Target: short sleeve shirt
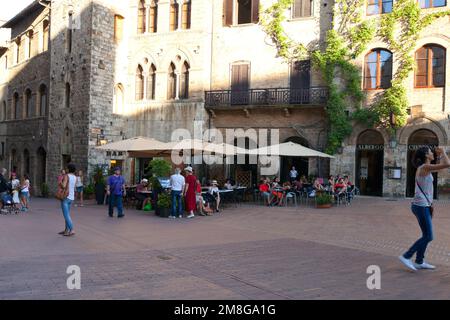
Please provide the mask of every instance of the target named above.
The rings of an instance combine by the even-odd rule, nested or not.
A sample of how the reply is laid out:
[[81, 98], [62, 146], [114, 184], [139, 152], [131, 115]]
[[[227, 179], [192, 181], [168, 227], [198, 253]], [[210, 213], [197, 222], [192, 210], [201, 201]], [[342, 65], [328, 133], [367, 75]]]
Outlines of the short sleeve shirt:
[[108, 185], [110, 186], [110, 190], [111, 194], [121, 196], [123, 192], [122, 186], [125, 184], [125, 181], [123, 177], [121, 176], [117, 176], [113, 175], [108, 178]]

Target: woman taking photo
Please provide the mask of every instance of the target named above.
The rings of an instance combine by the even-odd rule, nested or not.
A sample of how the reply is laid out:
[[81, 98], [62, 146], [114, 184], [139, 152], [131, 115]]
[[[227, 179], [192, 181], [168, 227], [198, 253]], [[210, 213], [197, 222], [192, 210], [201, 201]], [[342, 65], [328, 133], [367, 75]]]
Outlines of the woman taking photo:
[[64, 195], [63, 200], [61, 197], [61, 207], [65, 222], [65, 230], [58, 234], [68, 237], [75, 235], [73, 231], [73, 225], [72, 220], [70, 214], [70, 208], [72, 203], [75, 199], [75, 195], [76, 175], [75, 177], [76, 167], [72, 164], [68, 164], [68, 174], [64, 175], [62, 180], [58, 187], [61, 192], [57, 192]]
[[[432, 204], [434, 191], [433, 188], [433, 178], [432, 173], [445, 169], [450, 168], [450, 161], [443, 148], [437, 147], [435, 151], [437, 159], [436, 160], [434, 154], [429, 147], [423, 147], [417, 150], [413, 160], [413, 164], [417, 169], [415, 183], [415, 195], [412, 204], [412, 212], [416, 217], [422, 232], [422, 237], [414, 243], [414, 245], [405, 253], [399, 257], [400, 261], [409, 269], [415, 271], [418, 269], [434, 269], [436, 267], [424, 261], [425, 252], [429, 243], [433, 240], [432, 218], [433, 214], [433, 209]], [[414, 254], [416, 254], [415, 264], [411, 260]], [[435, 159], [438, 164], [431, 164]]]

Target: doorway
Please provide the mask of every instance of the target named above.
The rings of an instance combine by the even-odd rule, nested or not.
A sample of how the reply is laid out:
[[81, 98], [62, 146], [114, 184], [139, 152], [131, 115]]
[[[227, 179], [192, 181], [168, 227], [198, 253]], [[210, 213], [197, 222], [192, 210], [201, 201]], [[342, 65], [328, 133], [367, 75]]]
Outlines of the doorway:
[[384, 140], [382, 136], [378, 131], [372, 130], [362, 132], [358, 139], [356, 151], [356, 184], [360, 191], [361, 195], [376, 196], [382, 196], [383, 192], [383, 179], [384, 157]]
[[[281, 163], [281, 181], [290, 181], [289, 171], [293, 168], [291, 167], [295, 167], [298, 174], [298, 178], [304, 175], [307, 179], [309, 175], [309, 159], [302, 157], [289, 157], [283, 156]], [[301, 137], [290, 137], [284, 142], [292, 142], [309, 148], [309, 144], [307, 140]]]
[[[407, 165], [407, 176], [406, 197], [414, 197], [415, 191], [415, 183], [416, 169], [413, 165], [412, 161], [414, 158], [416, 151], [420, 148], [426, 146], [430, 147], [432, 150], [439, 145], [439, 140], [437, 136], [433, 131], [425, 129], [419, 129], [411, 134], [408, 140]], [[434, 198], [437, 199], [437, 182], [438, 174], [434, 172], [433, 176], [434, 180]]]

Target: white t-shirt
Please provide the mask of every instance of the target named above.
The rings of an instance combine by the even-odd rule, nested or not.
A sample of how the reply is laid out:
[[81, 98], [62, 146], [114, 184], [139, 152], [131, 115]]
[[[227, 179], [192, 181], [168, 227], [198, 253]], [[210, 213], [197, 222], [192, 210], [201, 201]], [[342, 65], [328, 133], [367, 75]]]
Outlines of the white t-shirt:
[[83, 184], [82, 177], [78, 176], [76, 178], [76, 187], [83, 187]]
[[298, 176], [298, 172], [295, 170], [291, 170], [290, 173], [290, 177], [292, 178], [296, 178]]
[[183, 190], [185, 183], [185, 178], [180, 174], [175, 174], [170, 177], [170, 184], [172, 191], [183, 191]]
[[28, 179], [24, 181], [24, 186], [21, 190], [21, 192], [29, 192], [30, 181]]
[[70, 200], [74, 201], [75, 199], [75, 190], [76, 180], [76, 176], [72, 174], [68, 174], [68, 176], [69, 182], [68, 180], [69, 193], [67, 198]]
[[11, 181], [11, 185], [13, 190], [17, 190], [20, 186], [20, 181], [18, 179], [14, 179]]

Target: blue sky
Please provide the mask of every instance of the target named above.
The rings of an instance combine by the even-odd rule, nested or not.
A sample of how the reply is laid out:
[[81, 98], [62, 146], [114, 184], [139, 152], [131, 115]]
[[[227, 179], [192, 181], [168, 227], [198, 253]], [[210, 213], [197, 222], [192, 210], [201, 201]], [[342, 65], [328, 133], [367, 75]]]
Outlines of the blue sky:
[[20, 11], [34, 1], [32, 0], [8, 0], [6, 1], [2, 1], [2, 7], [0, 13], [0, 20], [8, 20], [15, 16]]

